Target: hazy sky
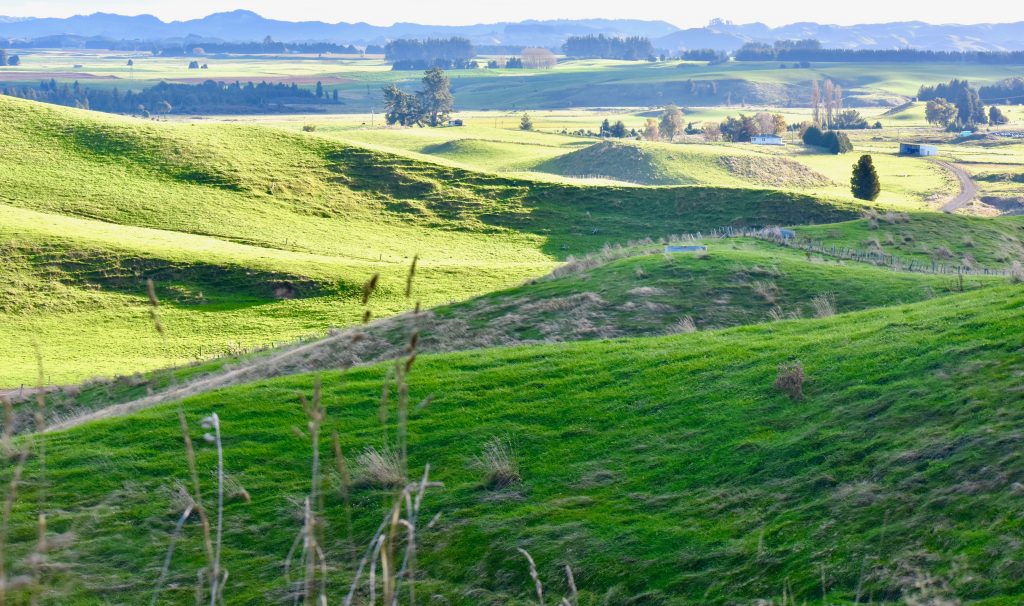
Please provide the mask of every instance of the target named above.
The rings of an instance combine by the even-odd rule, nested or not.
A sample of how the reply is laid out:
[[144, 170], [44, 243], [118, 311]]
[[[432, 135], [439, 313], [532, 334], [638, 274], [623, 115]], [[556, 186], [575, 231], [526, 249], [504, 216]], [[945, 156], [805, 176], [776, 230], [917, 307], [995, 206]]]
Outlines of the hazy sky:
[[[812, 3], [794, 0], [733, 0], [729, 2], [682, 2], [678, 0], [649, 0], [645, 2], [602, 2], [598, 0], [515, 0], [511, 2], [497, 2], [493, 0], [393, 0], [386, 3], [349, 0], [181, 0], [157, 2], [150, 0], [0, 0], [0, 16], [67, 16], [101, 11], [125, 14], [153, 14], [165, 20], [191, 19], [212, 13], [243, 8], [257, 12], [267, 17], [292, 21], [305, 20], [364, 22], [382, 25], [400, 21], [436, 24], [459, 24], [536, 19], [596, 17], [650, 19], [662, 19], [681, 27], [701, 26], [717, 16], [740, 23], [759, 21], [773, 25], [802, 21], [843, 24], [911, 20], [919, 20], [934, 23], [977, 23], [992, 14], [983, 10], [980, 16], [964, 15], [963, 4], [930, 0], [858, 0], [854, 2]], [[1020, 2], [983, 3], [978, 6], [998, 6], [998, 21], [1024, 21], [1024, 3]]]

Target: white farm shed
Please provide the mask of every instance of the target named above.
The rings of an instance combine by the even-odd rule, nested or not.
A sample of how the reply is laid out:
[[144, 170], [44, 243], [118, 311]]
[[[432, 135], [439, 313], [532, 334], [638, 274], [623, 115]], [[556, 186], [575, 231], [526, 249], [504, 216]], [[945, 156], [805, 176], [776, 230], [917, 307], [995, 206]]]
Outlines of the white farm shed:
[[910, 156], [935, 156], [938, 154], [936, 146], [930, 145], [920, 144], [900, 143], [899, 155]]
[[784, 145], [782, 137], [778, 135], [753, 135], [751, 138], [751, 143], [757, 145]]

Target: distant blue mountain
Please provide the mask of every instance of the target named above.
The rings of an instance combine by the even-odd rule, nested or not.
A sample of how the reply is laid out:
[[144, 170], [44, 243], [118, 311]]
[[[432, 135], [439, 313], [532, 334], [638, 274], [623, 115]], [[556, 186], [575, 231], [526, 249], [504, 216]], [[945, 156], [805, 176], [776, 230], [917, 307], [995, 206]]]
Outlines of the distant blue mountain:
[[617, 36], [638, 35], [654, 38], [665, 36], [678, 30], [675, 26], [662, 21], [618, 20], [594, 19], [534, 21], [456, 26], [443, 26], [399, 23], [389, 26], [376, 26], [364, 23], [342, 23], [332, 24], [316, 21], [295, 22], [267, 19], [251, 11], [237, 10], [186, 21], [164, 22], [151, 15], [125, 16], [106, 13], [98, 13], [67, 18], [38, 18], [16, 19], [0, 17], [0, 37], [24, 39], [58, 35], [146, 40], [180, 38], [189, 36], [235, 42], [260, 40], [269, 35], [275, 40], [284, 42], [319, 41], [354, 43], [381, 43], [391, 39], [405, 37], [447, 37], [456, 35], [466, 37], [478, 44], [560, 45], [569, 35], [600, 34]]
[[900, 22], [843, 26], [803, 22], [773, 28], [760, 23], [736, 24], [716, 19], [706, 27], [678, 31], [653, 40], [656, 46], [672, 50], [687, 48], [715, 48], [721, 50], [735, 50], [747, 42], [772, 42], [779, 40], [817, 39], [827, 48], [862, 49], [878, 49], [913, 48], [942, 51], [999, 51], [1024, 50], [1024, 22], [997, 24], [958, 25], [954, 24], [935, 25], [922, 22]]
[[26, 39], [63, 35], [121, 40], [155, 40], [191, 37], [236, 42], [261, 40], [268, 35], [281, 42], [320, 41], [356, 44], [381, 43], [400, 37], [412, 38], [462, 36], [479, 45], [512, 45], [557, 47], [570, 35], [601, 34], [615, 36], [639, 35], [650, 38], [657, 48], [672, 50], [706, 48], [733, 51], [749, 41], [768, 42], [783, 39], [818, 38], [826, 48], [885, 49], [910, 47], [934, 50], [1024, 50], [1024, 23], [960, 25], [953, 24], [935, 25], [919, 22], [904, 22], [842, 26], [804, 22], [774, 28], [760, 23], [738, 24], [716, 19], [703, 28], [680, 29], [665, 21], [614, 19], [538, 20], [457, 26], [447, 26], [399, 23], [389, 26], [377, 26], [364, 23], [327, 23], [316, 21], [293, 22], [265, 18], [251, 11], [235, 10], [192, 20], [165, 22], [151, 15], [126, 16], [107, 13], [97, 13], [66, 18], [22, 18], [0, 17], [0, 38]]

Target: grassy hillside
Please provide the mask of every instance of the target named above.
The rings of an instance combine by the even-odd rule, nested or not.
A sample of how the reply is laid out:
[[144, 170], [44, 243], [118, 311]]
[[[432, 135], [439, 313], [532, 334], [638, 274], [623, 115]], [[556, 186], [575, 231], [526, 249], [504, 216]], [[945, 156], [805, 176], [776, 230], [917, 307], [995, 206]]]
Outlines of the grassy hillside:
[[[1018, 325], [1024, 302], [1020, 286], [1004, 286], [915, 304], [830, 317], [666, 337], [504, 349], [419, 358], [411, 377], [412, 402], [434, 393], [433, 403], [412, 415], [409, 437], [413, 475], [428, 461], [445, 489], [429, 492], [424, 519], [443, 514], [431, 529], [420, 532], [421, 591], [450, 604], [529, 604], [530, 580], [516, 546], [530, 549], [551, 597], [566, 591], [560, 565], [572, 564], [583, 604], [735, 604], [790, 595], [799, 603], [849, 603], [858, 595], [873, 602], [947, 599], [987, 605], [1015, 604], [1024, 598], [1020, 584], [1020, 443], [1022, 361]], [[72, 565], [51, 567], [46, 579], [61, 604], [140, 603], [150, 597], [177, 513], [171, 496], [187, 472], [173, 404], [47, 436], [45, 482], [37, 458], [30, 459], [14, 516], [12, 566], [32, 544], [40, 486], [45, 485], [49, 529], [71, 543], [51, 549], [50, 560]], [[223, 419], [226, 470], [252, 497], [248, 504], [231, 488], [226, 509], [224, 566], [229, 569], [228, 603], [276, 602], [288, 592], [281, 566], [302, 520], [295, 516], [308, 485], [309, 443], [288, 429], [306, 423], [295, 394], [311, 390], [311, 375], [243, 386], [190, 399], [180, 405], [192, 423], [214, 411]], [[336, 429], [349, 456], [389, 439], [378, 421], [380, 386], [390, 365], [323, 374], [328, 431]], [[523, 481], [504, 489], [487, 488], [472, 461], [484, 443], [497, 436], [510, 439]], [[190, 521], [176, 553], [162, 603], [189, 603], [201, 551], [198, 527]], [[326, 496], [332, 600], [338, 601], [348, 578], [344, 506], [332, 488]], [[376, 527], [387, 491], [363, 484], [353, 492], [356, 535], [361, 546]], [[800, 359], [806, 372], [805, 399], [795, 402], [772, 387], [778, 365]], [[211, 495], [215, 452], [198, 440], [203, 491]]]
[[788, 158], [761, 155], [732, 148], [703, 146], [639, 145], [604, 141], [558, 157], [537, 166], [537, 170], [578, 177], [597, 176], [649, 185], [684, 184], [773, 187], [787, 189], [810, 189], [832, 183], [828, 178]]
[[880, 252], [928, 263], [932, 261], [950, 266], [1005, 268], [1015, 261], [1024, 261], [1024, 216], [1009, 216], [989, 218], [933, 213], [913, 213], [871, 212], [867, 218], [833, 225], [801, 227], [796, 230], [799, 236], [833, 245]]
[[[554, 274], [519, 286], [415, 314], [405, 314], [348, 330], [340, 330], [322, 340], [250, 356], [234, 356], [172, 372], [162, 370], [121, 381], [101, 381], [56, 391], [48, 397], [49, 415], [54, 419], [77, 416], [117, 403], [163, 401], [219, 387], [314, 370], [329, 370], [392, 359], [402, 354], [411, 331], [418, 331], [420, 352], [438, 353], [528, 343], [543, 343], [632, 336], [649, 336], [761, 323], [784, 318], [807, 317], [919, 301], [961, 290], [955, 276], [901, 273], [863, 263], [832, 260], [753, 240], [707, 240], [709, 252], [663, 255], [661, 246], [648, 245], [603, 251], [558, 268]], [[968, 276], [961, 287], [966, 290], [1006, 283], [1005, 277]], [[29, 397], [19, 407], [18, 429], [32, 427], [33, 400]]]
[[[0, 163], [6, 185], [0, 193], [0, 232], [15, 261], [0, 268], [7, 289], [0, 293], [0, 317], [8, 337], [0, 341], [0, 354], [13, 362], [0, 371], [0, 386], [34, 382], [37, 374], [32, 356], [15, 355], [38, 346], [48, 366], [45, 382], [71, 382], [90, 376], [143, 370], [249, 346], [280, 342], [359, 320], [358, 288], [374, 273], [381, 273], [384, 291], [373, 312], [384, 316], [410, 307], [402, 295], [408, 263], [419, 254], [423, 305], [435, 305], [512, 285], [547, 272], [557, 260], [599, 248], [605, 243], [732, 225], [821, 223], [851, 217], [851, 210], [800, 195], [770, 191], [709, 188], [642, 189], [567, 185], [497, 177], [423, 162], [315, 137], [252, 126], [166, 124], [101, 115], [0, 97], [0, 122], [6, 137]], [[145, 277], [161, 278], [167, 339], [152, 334], [144, 291]]]

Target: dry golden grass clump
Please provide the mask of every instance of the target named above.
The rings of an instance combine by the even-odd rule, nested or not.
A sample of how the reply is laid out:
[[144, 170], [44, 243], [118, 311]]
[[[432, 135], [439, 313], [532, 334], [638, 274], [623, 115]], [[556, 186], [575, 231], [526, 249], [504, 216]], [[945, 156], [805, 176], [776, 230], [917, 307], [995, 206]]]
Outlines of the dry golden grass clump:
[[387, 446], [379, 450], [371, 446], [366, 448], [357, 458], [358, 466], [356, 476], [357, 482], [364, 485], [370, 485], [380, 487], [394, 487], [403, 486], [406, 481], [398, 454], [394, 450]]
[[1024, 267], [1019, 261], [1015, 261], [1011, 264], [1010, 271], [1010, 279], [1011, 283], [1024, 283]]
[[785, 393], [793, 400], [799, 400], [804, 399], [803, 388], [806, 378], [804, 370], [799, 360], [789, 363], [780, 364], [778, 368], [778, 374], [774, 384], [775, 388]]
[[688, 316], [685, 316], [671, 325], [667, 331], [668, 334], [683, 334], [696, 332], [697, 330], [695, 323], [692, 317]]
[[823, 293], [813, 298], [812, 302], [815, 312], [815, 316], [821, 318], [830, 317], [836, 314], [835, 298], [833, 293]]
[[484, 484], [491, 488], [504, 488], [518, 483], [522, 480], [518, 464], [515, 458], [515, 454], [508, 440], [496, 437], [484, 445], [481, 454], [474, 458], [473, 467], [482, 471], [484, 475]]

